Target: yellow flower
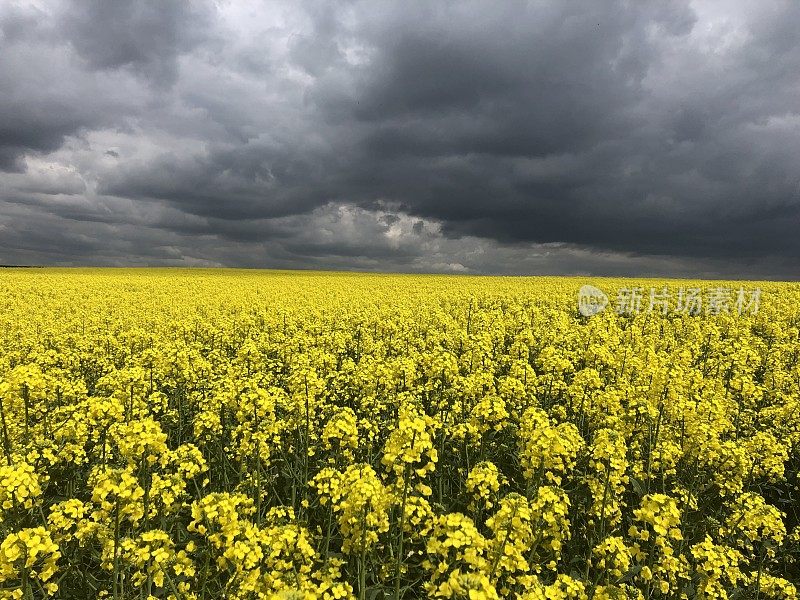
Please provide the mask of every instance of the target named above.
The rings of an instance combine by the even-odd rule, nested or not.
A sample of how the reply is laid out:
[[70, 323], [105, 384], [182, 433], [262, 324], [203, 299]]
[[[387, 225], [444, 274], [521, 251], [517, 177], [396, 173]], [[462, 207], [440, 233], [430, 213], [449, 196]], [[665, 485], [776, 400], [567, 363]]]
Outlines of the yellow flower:
[[49, 583], [46, 588], [49, 594], [54, 594], [58, 588], [57, 584], [51, 581], [57, 570], [57, 563], [61, 555], [58, 545], [52, 540], [48, 531], [42, 527], [23, 529], [15, 533], [8, 534], [0, 544], [0, 583], [16, 586], [21, 585], [22, 573], [44, 585]]

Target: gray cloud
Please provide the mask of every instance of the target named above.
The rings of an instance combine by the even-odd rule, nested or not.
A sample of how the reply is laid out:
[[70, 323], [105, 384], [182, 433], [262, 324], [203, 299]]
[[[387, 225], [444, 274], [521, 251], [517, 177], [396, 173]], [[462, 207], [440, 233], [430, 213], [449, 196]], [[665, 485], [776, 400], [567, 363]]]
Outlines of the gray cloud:
[[203, 2], [175, 0], [141, 0], [134, 2], [123, 0], [73, 0], [63, 6], [59, 15], [58, 31], [90, 68], [108, 70], [128, 68], [144, 76], [152, 83], [172, 82], [177, 76], [179, 56], [209, 42], [210, 27], [213, 16], [213, 6]]
[[[800, 47], [794, 34], [800, 19], [797, 3], [777, 0], [750, 7], [726, 0], [674, 2], [603, 0], [589, 3], [537, 2], [482, 3], [310, 2], [306, 3], [48, 2], [33, 8], [12, 4], [0, 11], [0, 86], [13, 91], [0, 99], [0, 222], [5, 228], [0, 250], [1, 262], [136, 264], [208, 264], [521, 273], [534, 272], [799, 277], [800, 228], [800, 118], [796, 100], [800, 79]], [[16, 240], [9, 232], [36, 222], [60, 233]]]

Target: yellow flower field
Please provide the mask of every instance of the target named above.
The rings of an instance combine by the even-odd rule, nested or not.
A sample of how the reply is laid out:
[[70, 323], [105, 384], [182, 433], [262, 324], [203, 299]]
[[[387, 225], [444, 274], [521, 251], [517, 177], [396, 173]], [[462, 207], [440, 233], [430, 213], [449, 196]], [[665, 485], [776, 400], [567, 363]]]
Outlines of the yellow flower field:
[[[530, 600], [633, 598], [797, 598], [800, 576], [800, 285], [784, 283], [697, 282], [561, 278], [469, 277], [215, 270], [3, 269], [0, 277], [0, 598], [136, 599], [503, 598]], [[610, 308], [589, 318], [578, 314], [577, 293], [582, 284], [598, 285], [613, 298], [619, 289], [666, 287], [674, 298], [682, 288], [761, 290], [759, 310], [736, 310], [733, 301], [712, 311], [643, 310], [622, 315]]]

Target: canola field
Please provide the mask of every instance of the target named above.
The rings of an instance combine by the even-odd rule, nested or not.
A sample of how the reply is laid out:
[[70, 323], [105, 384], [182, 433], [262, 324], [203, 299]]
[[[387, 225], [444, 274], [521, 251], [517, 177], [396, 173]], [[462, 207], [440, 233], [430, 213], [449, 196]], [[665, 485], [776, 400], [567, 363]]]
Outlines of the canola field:
[[[219, 599], [447, 598], [535, 600], [637, 598], [795, 599], [800, 585], [800, 285], [787, 283], [427, 276], [212, 270], [114, 270], [2, 269], [0, 278], [0, 598]], [[637, 286], [646, 292], [638, 310], [606, 310], [588, 318], [578, 312], [577, 293], [583, 283], [598, 286], [614, 300]], [[760, 292], [758, 307], [736, 305], [741, 286]], [[697, 310], [679, 310], [691, 290], [704, 289]], [[657, 288], [662, 302], [650, 307], [649, 288]]]

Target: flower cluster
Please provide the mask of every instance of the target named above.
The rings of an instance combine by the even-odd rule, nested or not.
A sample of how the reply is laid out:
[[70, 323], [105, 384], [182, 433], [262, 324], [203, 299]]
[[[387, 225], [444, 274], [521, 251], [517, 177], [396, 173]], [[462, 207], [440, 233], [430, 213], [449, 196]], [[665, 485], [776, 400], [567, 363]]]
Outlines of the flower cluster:
[[[231, 600], [422, 598], [545, 600], [795, 599], [800, 578], [800, 530], [796, 500], [800, 495], [800, 365], [797, 285], [762, 282], [759, 313], [623, 314], [608, 311], [586, 318], [575, 309], [578, 280], [554, 278], [470, 278], [301, 273], [3, 269], [0, 280], [0, 598]], [[637, 281], [607, 280], [603, 288], [636, 288]]]

